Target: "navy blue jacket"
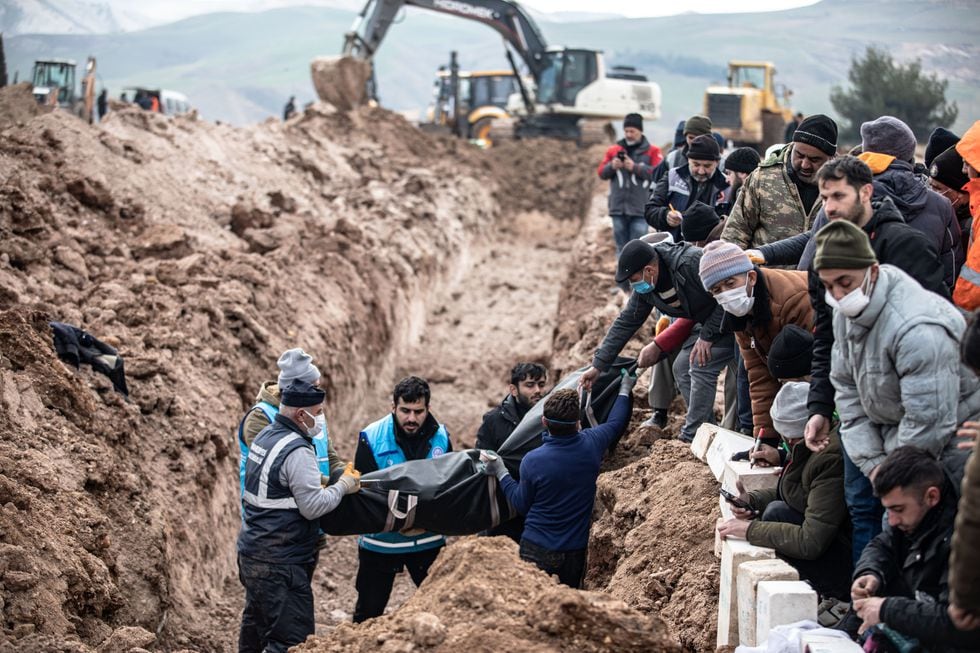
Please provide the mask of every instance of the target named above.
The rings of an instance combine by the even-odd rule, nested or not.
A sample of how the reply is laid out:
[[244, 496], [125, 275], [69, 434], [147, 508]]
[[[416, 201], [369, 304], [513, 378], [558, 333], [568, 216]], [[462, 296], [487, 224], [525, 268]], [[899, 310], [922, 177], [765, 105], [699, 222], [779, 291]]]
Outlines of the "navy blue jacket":
[[613, 406], [605, 423], [593, 428], [585, 429], [572, 436], [543, 436], [543, 445], [525, 455], [520, 466], [520, 483], [508, 475], [501, 480], [500, 485], [507, 498], [517, 511], [526, 516], [523, 538], [548, 550], [560, 552], [587, 549], [596, 487], [596, 483], [604, 453], [616, 436], [627, 426], [630, 416], [628, 396], [619, 396]]

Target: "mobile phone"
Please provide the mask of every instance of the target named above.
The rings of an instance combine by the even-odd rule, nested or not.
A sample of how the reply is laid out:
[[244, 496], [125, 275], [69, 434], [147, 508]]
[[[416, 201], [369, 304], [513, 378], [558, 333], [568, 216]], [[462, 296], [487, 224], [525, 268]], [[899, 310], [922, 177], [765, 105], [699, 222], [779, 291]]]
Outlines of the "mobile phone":
[[751, 505], [726, 490], [721, 486], [718, 491], [725, 500], [734, 506], [744, 510], [754, 511]]
[[621, 150], [616, 154], [616, 155], [618, 159], [622, 161], [625, 160], [626, 156], [626, 152]]

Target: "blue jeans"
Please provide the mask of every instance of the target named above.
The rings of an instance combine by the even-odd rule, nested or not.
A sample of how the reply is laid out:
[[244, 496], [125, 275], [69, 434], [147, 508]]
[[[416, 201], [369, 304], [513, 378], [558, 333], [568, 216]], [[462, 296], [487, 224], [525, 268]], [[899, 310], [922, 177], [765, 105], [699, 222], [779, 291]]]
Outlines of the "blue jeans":
[[855, 568], [862, 553], [869, 542], [882, 531], [882, 521], [883, 509], [880, 501], [874, 494], [871, 482], [851, 460], [846, 452], [846, 448], [842, 447], [843, 453], [845, 492], [845, 499], [852, 522], [852, 557]]
[[742, 429], [752, 432], [754, 427], [754, 418], [751, 400], [749, 380], [746, 368], [742, 357], [740, 351], [736, 345], [736, 353], [738, 365], [737, 372], [737, 388], [739, 424]]
[[630, 241], [638, 239], [647, 234], [649, 227], [643, 216], [635, 216], [611, 215], [613, 232], [616, 248], [617, 259], [624, 246]]

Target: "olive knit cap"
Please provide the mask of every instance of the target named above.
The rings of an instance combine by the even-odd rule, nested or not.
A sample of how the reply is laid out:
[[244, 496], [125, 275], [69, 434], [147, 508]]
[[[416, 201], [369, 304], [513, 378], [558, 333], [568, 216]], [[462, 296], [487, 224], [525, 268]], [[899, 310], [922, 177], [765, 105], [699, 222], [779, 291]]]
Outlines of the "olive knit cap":
[[816, 235], [816, 252], [814, 260], [814, 266], [816, 270], [827, 269], [862, 269], [870, 267], [878, 262], [867, 235], [863, 229], [843, 218], [829, 223], [819, 230]]

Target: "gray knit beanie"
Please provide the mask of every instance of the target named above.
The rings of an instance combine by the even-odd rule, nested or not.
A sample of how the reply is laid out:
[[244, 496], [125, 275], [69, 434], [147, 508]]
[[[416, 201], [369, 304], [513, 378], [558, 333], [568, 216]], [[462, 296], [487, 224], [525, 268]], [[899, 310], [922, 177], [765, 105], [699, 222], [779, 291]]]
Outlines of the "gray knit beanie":
[[286, 387], [291, 381], [300, 380], [311, 384], [316, 382], [321, 376], [319, 369], [312, 364], [312, 357], [300, 348], [295, 348], [286, 351], [279, 357], [277, 364], [281, 371], [278, 377], [278, 384], [281, 389]]
[[803, 437], [805, 427], [809, 416], [807, 405], [810, 384], [805, 382], [790, 382], [783, 385], [777, 393], [771, 406], [770, 413], [774, 427], [781, 436], [788, 439], [798, 439]]
[[862, 151], [890, 155], [902, 161], [910, 162], [914, 160], [916, 144], [916, 137], [907, 124], [893, 116], [883, 116], [873, 121], [863, 123], [860, 128], [860, 132], [862, 139]]

